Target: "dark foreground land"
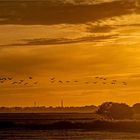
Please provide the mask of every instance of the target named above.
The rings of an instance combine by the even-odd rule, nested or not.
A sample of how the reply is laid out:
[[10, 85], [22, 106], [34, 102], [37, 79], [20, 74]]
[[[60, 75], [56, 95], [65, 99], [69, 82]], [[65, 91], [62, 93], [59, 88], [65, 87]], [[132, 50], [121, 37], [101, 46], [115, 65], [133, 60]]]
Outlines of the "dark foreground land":
[[127, 132], [140, 132], [140, 121], [129, 120], [121, 121], [108, 121], [103, 120], [96, 115], [92, 113], [40, 113], [42, 114], [36, 113], [4, 113], [0, 114], [0, 128], [1, 130], [8, 129], [18, 129], [40, 130], [70, 130], [74, 129], [85, 130], [104, 131], [108, 131]]

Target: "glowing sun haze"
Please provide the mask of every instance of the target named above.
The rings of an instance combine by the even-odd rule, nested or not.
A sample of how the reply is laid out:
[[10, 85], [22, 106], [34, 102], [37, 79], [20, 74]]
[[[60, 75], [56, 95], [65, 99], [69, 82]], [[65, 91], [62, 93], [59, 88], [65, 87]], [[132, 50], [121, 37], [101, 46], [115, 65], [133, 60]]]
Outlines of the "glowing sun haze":
[[[0, 106], [32, 106], [35, 100], [39, 105], [54, 106], [59, 106], [62, 98], [65, 106], [76, 106], [93, 104], [97, 105], [103, 102], [108, 101], [125, 102], [129, 104], [134, 104], [135, 102], [139, 102], [140, 96], [140, 0], [65, 0], [33, 1], [24, 1], [20, 0], [14, 1], [0, 1], [0, 27], [0, 77], [13, 77], [12, 81], [5, 81], [4, 83], [0, 82]], [[19, 83], [21, 79], [22, 79], [29, 84], [11, 83], [15, 81]], [[96, 78], [101, 77], [106, 78], [106, 82], [105, 82]], [[114, 85], [111, 83], [114, 79], [118, 81]], [[123, 86], [123, 82], [127, 82], [127, 85]]]

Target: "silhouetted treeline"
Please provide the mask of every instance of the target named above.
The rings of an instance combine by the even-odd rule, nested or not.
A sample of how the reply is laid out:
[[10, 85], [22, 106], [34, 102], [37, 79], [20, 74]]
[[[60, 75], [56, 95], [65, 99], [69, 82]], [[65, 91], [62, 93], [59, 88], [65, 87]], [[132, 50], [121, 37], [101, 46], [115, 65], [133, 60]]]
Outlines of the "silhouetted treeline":
[[0, 113], [15, 113], [13, 112], [22, 113], [26, 112], [33, 113], [31, 112], [39, 113], [44, 112], [42, 113], [48, 112], [46, 113], [53, 112], [65, 112], [80, 112], [91, 113], [95, 113], [95, 112], [100, 115], [104, 116], [104, 118], [111, 119], [129, 119], [133, 118], [133, 115], [136, 114], [140, 114], [140, 103], [137, 103], [132, 106], [130, 106], [124, 103], [106, 102], [98, 106], [91, 105], [91, 106], [72, 107], [59, 107], [61, 106], [55, 107], [51, 107], [53, 106], [48, 107], [44, 106], [32, 107], [0, 107]]
[[140, 103], [137, 103], [132, 106], [134, 107], [132, 107], [135, 114], [140, 114]]
[[27, 112], [34, 112], [32, 113], [36, 112], [37, 113], [44, 112], [42, 113], [49, 112], [47, 113], [52, 112], [86, 112], [84, 113], [88, 112], [92, 112], [90, 113], [96, 112], [94, 111], [98, 108], [96, 106], [92, 105], [90, 106], [74, 107], [51, 107], [53, 106], [47, 107], [43, 106], [35, 107], [0, 107], [0, 113], [7, 113], [5, 112], [10, 113], [16, 113], [20, 112], [19, 113], [25, 112], [29, 113]]
[[100, 115], [102, 115], [105, 119], [114, 120], [118, 120], [133, 119], [136, 117], [133, 117], [137, 114], [140, 114], [140, 103], [137, 103], [135, 104], [131, 107], [128, 105], [124, 103], [107, 102], [104, 103], [99, 106], [97, 111], [95, 112]]
[[133, 107], [131, 107], [124, 103], [116, 103], [110, 102], [106, 102], [99, 106], [99, 109], [97, 111], [98, 114], [102, 115], [107, 118], [110, 119], [120, 120], [125, 119], [132, 119], [133, 117], [133, 112], [134, 114], [133, 110]]

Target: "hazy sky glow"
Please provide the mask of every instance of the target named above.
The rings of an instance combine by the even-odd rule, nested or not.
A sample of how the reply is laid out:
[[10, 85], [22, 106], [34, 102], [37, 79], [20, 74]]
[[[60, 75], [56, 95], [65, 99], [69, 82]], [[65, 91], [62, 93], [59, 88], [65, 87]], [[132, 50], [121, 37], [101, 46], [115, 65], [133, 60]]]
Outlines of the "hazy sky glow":
[[[29, 81], [28, 77], [32, 76], [33, 78], [31, 82], [36, 81], [40, 82], [36, 85], [30, 84], [26, 86], [22, 85], [11, 85], [11, 82], [0, 83], [0, 106], [31, 106], [35, 100], [40, 105], [51, 105], [56, 106], [60, 104], [61, 99], [63, 99], [66, 106], [74, 106], [94, 104], [97, 105], [105, 101], [110, 101], [125, 102], [129, 104], [132, 104], [139, 101], [140, 97], [140, 20], [140, 0], [71, 0], [59, 1], [51, 0], [44, 2], [25, 2], [19, 1], [15, 2], [11, 2], [0, 2], [0, 13], [0, 73], [1, 77], [9, 76], [14, 77], [15, 81], [22, 79]], [[99, 82], [98, 84], [92, 84], [92, 82], [96, 81], [95, 76], [102, 76], [107, 78], [107, 84], [105, 85]], [[120, 82], [116, 85], [109, 84], [113, 78]], [[66, 81], [68, 80], [72, 82], [60, 84], [58, 80]], [[50, 78], [56, 77], [55, 83], [50, 83]], [[120, 83], [124, 81], [128, 82], [127, 86], [124, 86]], [[79, 81], [78, 83], [74, 83], [75, 79]], [[89, 84], [85, 84], [88, 80]]]

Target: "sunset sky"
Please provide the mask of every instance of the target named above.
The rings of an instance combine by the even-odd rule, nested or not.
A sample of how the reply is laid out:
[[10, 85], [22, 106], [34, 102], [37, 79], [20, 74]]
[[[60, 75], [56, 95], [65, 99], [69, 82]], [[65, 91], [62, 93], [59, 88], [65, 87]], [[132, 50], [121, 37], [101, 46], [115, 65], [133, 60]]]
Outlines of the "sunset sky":
[[[39, 2], [30, 0], [4, 1], [0, 0], [0, 77], [13, 77], [13, 79], [0, 84], [0, 106], [33, 106], [33, 103], [36, 101], [38, 105], [53, 106], [59, 106], [62, 98], [65, 106], [98, 105], [106, 101], [124, 102], [131, 105], [137, 102], [140, 102], [140, 0], [44, 0], [40, 0]], [[12, 82], [18, 82], [23, 79], [28, 85], [20, 84], [12, 84]], [[104, 77], [107, 79], [105, 85], [101, 79], [100, 81], [94, 77]], [[112, 80], [117, 80], [116, 85], [111, 84]], [[51, 83], [51, 78], [55, 77], [54, 83]], [[127, 85], [123, 85], [123, 81], [127, 83]], [[31, 75], [32, 79], [28, 79]], [[97, 81], [97, 84], [92, 83]], [[65, 81], [71, 81], [68, 83]], [[36, 84], [33, 82], [39, 82]]]

